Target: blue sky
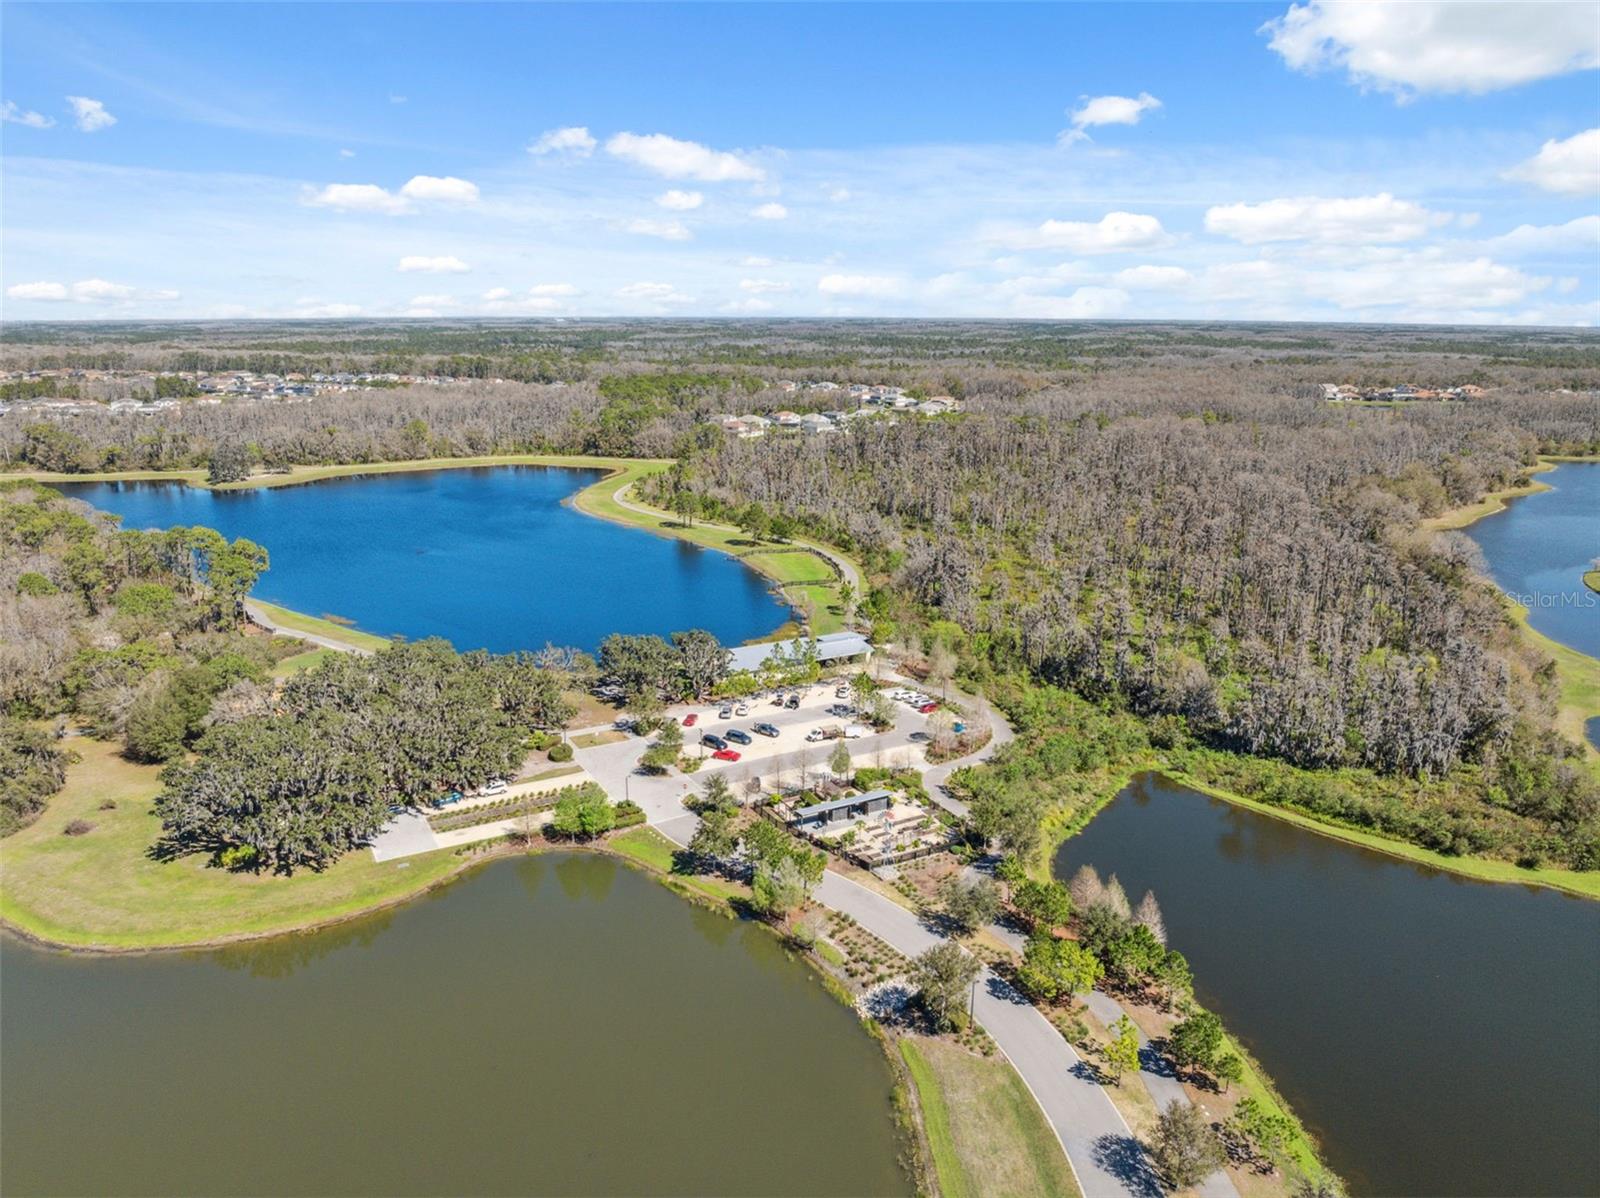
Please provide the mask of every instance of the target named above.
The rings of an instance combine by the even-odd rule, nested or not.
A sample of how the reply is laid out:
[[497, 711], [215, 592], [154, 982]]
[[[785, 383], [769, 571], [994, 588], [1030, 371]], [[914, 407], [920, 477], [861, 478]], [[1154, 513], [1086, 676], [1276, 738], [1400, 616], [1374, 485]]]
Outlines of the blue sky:
[[1277, 319], [1593, 325], [1600, 317], [1600, 11], [1595, 4], [1285, 3], [1270, 4], [974, 5], [51, 4], [3, 6], [0, 269], [6, 319], [455, 315], [853, 315]]

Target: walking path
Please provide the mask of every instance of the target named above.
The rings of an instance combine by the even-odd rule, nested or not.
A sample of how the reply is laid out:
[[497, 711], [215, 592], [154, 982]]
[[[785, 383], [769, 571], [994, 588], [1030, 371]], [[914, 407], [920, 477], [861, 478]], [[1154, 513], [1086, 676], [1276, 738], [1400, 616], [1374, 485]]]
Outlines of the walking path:
[[370, 654], [373, 650], [320, 634], [279, 625], [256, 602], [247, 599], [242, 603], [250, 621], [272, 634], [299, 640], [337, 651]]
[[[817, 543], [797, 538], [789, 543], [812, 551], [829, 561], [839, 572], [842, 581], [850, 583], [857, 596], [864, 597], [860, 574], [854, 564], [838, 552]], [[671, 513], [640, 503], [625, 496], [625, 492], [631, 490], [632, 482], [627, 482], [617, 487], [611, 497], [620, 506], [634, 513], [650, 517], [669, 520], [674, 518]], [[702, 526], [721, 531], [738, 533], [740, 530], [733, 526], [710, 521], [700, 521]]]

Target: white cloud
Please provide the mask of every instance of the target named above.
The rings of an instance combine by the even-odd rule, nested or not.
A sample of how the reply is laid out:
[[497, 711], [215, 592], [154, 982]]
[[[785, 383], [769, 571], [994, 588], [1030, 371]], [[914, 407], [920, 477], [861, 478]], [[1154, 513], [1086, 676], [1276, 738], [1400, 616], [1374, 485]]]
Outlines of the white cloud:
[[8, 287], [6, 293], [8, 297], [21, 300], [58, 302], [67, 300], [69, 296], [68, 288], [64, 284], [57, 282], [41, 281], [37, 282], [18, 284]]
[[303, 202], [309, 206], [324, 207], [345, 211], [381, 213], [395, 215], [410, 212], [412, 207], [408, 200], [374, 184], [330, 184], [319, 190], [307, 190]]
[[1281, 198], [1254, 204], [1241, 203], [1209, 208], [1205, 216], [1205, 230], [1248, 244], [1297, 240], [1349, 244], [1368, 244], [1412, 240], [1451, 220], [1451, 214], [1432, 212], [1415, 203], [1397, 199], [1388, 192], [1366, 197], [1326, 198], [1312, 196]]
[[828, 199], [832, 202], [843, 202], [847, 201], [853, 196], [849, 189], [842, 187], [833, 187], [828, 194]]
[[[1274, 257], [1213, 265], [1196, 279], [1195, 290], [1200, 299], [1219, 304], [1302, 306], [1309, 300], [1345, 311], [1367, 311], [1386, 319], [1403, 319], [1412, 312], [1431, 312], [1430, 321], [1444, 320], [1443, 314], [1473, 315], [1467, 320], [1504, 319], [1492, 312], [1514, 305], [1547, 288], [1553, 281], [1496, 262], [1486, 256], [1464, 257], [1445, 247], [1374, 251], [1370, 257], [1345, 264], [1346, 255], [1327, 259], [1333, 266]], [[1387, 309], [1403, 309], [1391, 315]]]
[[137, 293], [136, 289], [128, 285], [113, 283], [98, 277], [74, 283], [72, 289], [73, 298], [80, 302], [104, 303], [133, 298]]
[[769, 257], [757, 256], [746, 256], [739, 261], [739, 265], [746, 268], [759, 269], [775, 266], [775, 261]]
[[1091, 319], [1112, 316], [1124, 311], [1129, 301], [1128, 293], [1119, 289], [1084, 285], [1068, 295], [1020, 295], [1014, 303], [1018, 315], [1028, 318], [1052, 320]]
[[0, 122], [17, 124], [33, 128], [42, 129], [51, 127], [56, 123], [54, 119], [35, 111], [22, 109], [14, 101], [6, 100], [0, 107]]
[[757, 298], [750, 297], [728, 302], [721, 307], [723, 311], [738, 313], [758, 313], [772, 310], [773, 304], [767, 301]]
[[1111, 278], [1117, 288], [1129, 290], [1171, 290], [1183, 287], [1193, 280], [1189, 271], [1177, 266], [1141, 265], [1118, 272]]
[[541, 297], [568, 297], [580, 294], [579, 288], [569, 283], [561, 282], [557, 283], [547, 283], [535, 285], [528, 290], [530, 295]]
[[502, 287], [497, 287], [484, 292], [481, 298], [485, 301], [490, 302], [509, 299], [512, 293], [509, 289]]
[[1560, 225], [1542, 226], [1522, 225], [1505, 234], [1486, 240], [1482, 245], [1491, 251], [1522, 255], [1587, 251], [1591, 262], [1600, 254], [1600, 216], [1591, 215], [1574, 219]]
[[1136, 98], [1113, 95], [1083, 98], [1079, 106], [1069, 113], [1073, 128], [1062, 133], [1058, 140], [1065, 146], [1088, 138], [1087, 128], [1108, 125], [1136, 125], [1145, 113], [1162, 107], [1161, 101], [1147, 92], [1141, 92]]
[[786, 219], [789, 214], [788, 209], [782, 204], [775, 202], [768, 202], [751, 210], [751, 216], [757, 219], [774, 221]]
[[686, 241], [691, 239], [692, 235], [688, 228], [679, 220], [660, 220], [648, 218], [635, 218], [624, 223], [623, 230], [629, 233], [675, 241]]
[[1564, 140], [1548, 140], [1533, 157], [1505, 172], [1504, 177], [1530, 183], [1544, 190], [1575, 195], [1600, 192], [1600, 127], [1576, 134]]
[[655, 198], [655, 203], [664, 208], [677, 211], [686, 211], [699, 208], [704, 203], [704, 196], [701, 192], [676, 189], [670, 189]]
[[362, 313], [363, 309], [360, 305], [344, 303], [326, 303], [316, 300], [305, 299], [298, 302], [292, 313], [294, 317], [306, 319], [347, 318], [358, 316]]
[[397, 105], [405, 104], [408, 98], [404, 95], [398, 94], [390, 94], [388, 97], [390, 103]]
[[900, 294], [903, 289], [903, 282], [896, 277], [863, 275], [829, 274], [818, 280], [817, 289], [826, 295], [847, 296], [891, 297]]
[[667, 178], [682, 178], [710, 182], [743, 181], [758, 182], [765, 179], [766, 172], [754, 164], [731, 153], [713, 150], [698, 143], [677, 139], [664, 134], [639, 135], [626, 131], [609, 138], [605, 147], [609, 154], [644, 167]]
[[1458, 3], [1451, 0], [1309, 0], [1304, 4], [1292, 4], [1284, 15], [1266, 23], [1260, 30], [1271, 35], [1270, 46], [1293, 69], [1310, 72], [1328, 68], [1345, 70], [1352, 83], [1405, 97], [1421, 92], [1479, 94], [1600, 65], [1600, 21], [1589, 3]]
[[408, 199], [454, 203], [473, 203], [479, 200], [479, 189], [474, 183], [455, 177], [438, 177], [419, 175], [409, 180], [400, 190], [400, 194]]
[[459, 302], [455, 297], [445, 294], [431, 294], [413, 297], [410, 303], [410, 307], [443, 308], [456, 306]]
[[665, 283], [641, 281], [618, 288], [615, 294], [620, 298], [642, 300], [663, 304], [676, 304], [693, 303], [693, 298], [677, 290], [673, 285]]
[[356, 156], [356, 152], [347, 148], [341, 148], [338, 152], [339, 157], [343, 159], [349, 159]]
[[80, 96], [67, 96], [66, 98], [73, 111], [75, 125], [81, 131], [88, 133], [95, 132], [117, 124], [117, 118], [108, 112], [102, 101]]
[[1097, 222], [1049, 220], [1032, 229], [1002, 231], [995, 239], [1013, 249], [1059, 249], [1074, 253], [1097, 254], [1161, 248], [1172, 241], [1156, 216], [1119, 212], [1110, 212]]
[[535, 155], [561, 154], [576, 157], [589, 157], [598, 143], [586, 127], [576, 126], [548, 130], [528, 146], [528, 152]]
[[774, 280], [745, 278], [740, 281], [739, 286], [741, 290], [754, 294], [771, 294], [786, 293], [792, 290], [790, 284]]
[[45, 281], [13, 285], [5, 293], [11, 298], [24, 300], [56, 302], [68, 300], [86, 304], [124, 304], [130, 301], [169, 302], [181, 299], [180, 293], [173, 290], [145, 290], [95, 277], [69, 284]]
[[402, 257], [399, 261], [397, 269], [403, 273], [465, 273], [471, 270], [470, 266], [458, 257], [452, 256], [439, 256], [435, 257], [412, 255]]

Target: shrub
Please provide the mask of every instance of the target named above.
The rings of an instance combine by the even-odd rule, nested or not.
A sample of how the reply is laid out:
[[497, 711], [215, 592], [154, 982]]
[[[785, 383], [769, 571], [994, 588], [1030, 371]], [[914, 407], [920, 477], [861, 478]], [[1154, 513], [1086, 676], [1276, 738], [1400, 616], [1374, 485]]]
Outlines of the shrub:
[[615, 816], [614, 828], [621, 829], [636, 826], [646, 822], [647, 816], [643, 809], [637, 804], [625, 799], [614, 806]]
[[574, 751], [571, 745], [561, 741], [548, 749], [548, 758], [551, 762], [560, 763], [570, 762], [573, 758]]
[[115, 809], [117, 805], [115, 800], [107, 799], [99, 804], [98, 809], [103, 811]]
[[254, 868], [259, 860], [259, 851], [253, 845], [234, 845], [223, 850], [219, 855], [218, 862], [224, 868], [231, 871], [242, 871]]
[[59, 588], [44, 575], [37, 572], [25, 572], [17, 578], [16, 590], [19, 595], [30, 596], [43, 596], [57, 593]]
[[82, 819], [75, 819], [68, 823], [63, 830], [65, 835], [72, 836], [82, 836], [93, 830], [95, 825]]

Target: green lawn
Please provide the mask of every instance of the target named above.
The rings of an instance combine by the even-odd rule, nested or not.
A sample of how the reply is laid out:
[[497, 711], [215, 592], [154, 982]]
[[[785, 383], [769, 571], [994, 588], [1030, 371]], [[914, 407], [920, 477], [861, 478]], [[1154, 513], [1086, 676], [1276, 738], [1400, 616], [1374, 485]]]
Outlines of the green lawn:
[[337, 655], [338, 651], [326, 648], [317, 648], [285, 658], [272, 669], [274, 677], [285, 678], [304, 670], [315, 668], [327, 659]]
[[982, 1058], [943, 1038], [903, 1036], [898, 1043], [913, 1082], [943, 1198], [1063, 1198], [1081, 1193], [1061, 1145], [1025, 1084], [1003, 1057]]
[[269, 619], [282, 628], [320, 635], [354, 647], [376, 650], [388, 647], [392, 642], [387, 639], [329, 619], [312, 616], [258, 600], [251, 600]]
[[[75, 948], [157, 948], [281, 932], [341, 918], [413, 895], [462, 868], [464, 860], [445, 850], [386, 864], [375, 863], [367, 850], [355, 851], [321, 874], [303, 871], [291, 877], [226, 873], [195, 857], [160, 863], [146, 853], [159, 836], [159, 822], [150, 809], [159, 788], [157, 768], [123, 761], [112, 745], [81, 738], [70, 742], [84, 759], [70, 769], [67, 784], [33, 825], [0, 842], [0, 918], [21, 931], [52, 943]], [[62, 829], [75, 818], [95, 825], [86, 836], [65, 836]], [[99, 809], [108, 800], [115, 809]]]
[[1585, 586], [1592, 591], [1600, 593], [1600, 570], [1592, 570], [1587, 572], [1583, 576], [1583, 581]]

